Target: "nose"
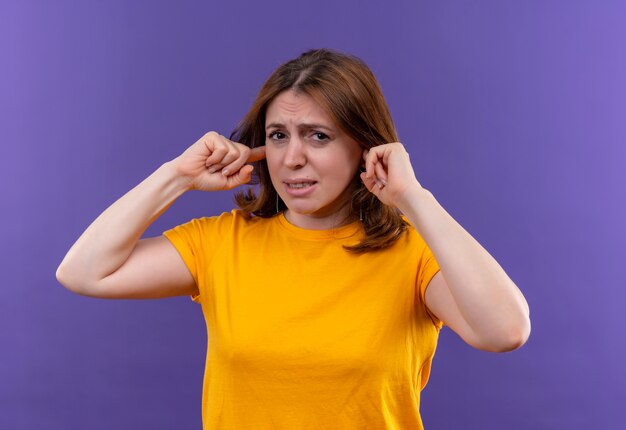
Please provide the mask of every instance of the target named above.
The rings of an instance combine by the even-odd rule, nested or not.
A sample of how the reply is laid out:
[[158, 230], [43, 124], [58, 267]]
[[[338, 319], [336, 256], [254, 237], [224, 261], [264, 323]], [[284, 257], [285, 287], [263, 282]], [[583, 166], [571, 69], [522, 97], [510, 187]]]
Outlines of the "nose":
[[306, 163], [307, 158], [305, 144], [300, 137], [292, 137], [289, 142], [286, 149], [284, 160], [286, 166], [292, 169], [297, 169], [303, 167]]

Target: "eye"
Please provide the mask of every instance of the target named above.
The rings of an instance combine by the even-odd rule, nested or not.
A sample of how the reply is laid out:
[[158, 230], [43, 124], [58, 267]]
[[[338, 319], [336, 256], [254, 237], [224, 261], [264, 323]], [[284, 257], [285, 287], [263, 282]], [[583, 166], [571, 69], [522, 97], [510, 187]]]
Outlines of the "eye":
[[312, 136], [315, 139], [313, 140], [321, 141], [325, 141], [329, 140], [329, 136], [324, 133], [320, 132], [314, 132]]
[[276, 140], [281, 140], [285, 138], [286, 136], [285, 134], [279, 131], [273, 131], [267, 136], [269, 139]]

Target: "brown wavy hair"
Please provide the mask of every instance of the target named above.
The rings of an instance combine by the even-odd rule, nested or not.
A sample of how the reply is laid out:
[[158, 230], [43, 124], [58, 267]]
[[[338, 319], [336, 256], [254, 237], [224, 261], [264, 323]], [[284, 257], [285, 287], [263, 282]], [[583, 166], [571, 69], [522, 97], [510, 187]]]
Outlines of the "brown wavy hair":
[[[365, 149], [399, 140], [388, 107], [376, 78], [365, 63], [354, 56], [326, 49], [308, 51], [278, 67], [266, 81], [249, 111], [229, 138], [253, 148], [266, 144], [265, 124], [267, 107], [278, 95], [289, 90], [307, 94], [323, 107], [339, 127]], [[384, 204], [364, 186], [357, 172], [353, 181], [354, 190], [351, 200], [351, 218], [358, 218], [361, 213], [365, 236], [361, 242], [345, 249], [357, 253], [361, 253], [386, 248], [401, 237], [408, 225], [397, 210]], [[236, 194], [235, 200], [240, 209], [248, 216], [272, 217], [285, 208], [271, 182], [266, 160], [256, 161], [252, 184], [260, 184], [258, 197], [252, 189]]]

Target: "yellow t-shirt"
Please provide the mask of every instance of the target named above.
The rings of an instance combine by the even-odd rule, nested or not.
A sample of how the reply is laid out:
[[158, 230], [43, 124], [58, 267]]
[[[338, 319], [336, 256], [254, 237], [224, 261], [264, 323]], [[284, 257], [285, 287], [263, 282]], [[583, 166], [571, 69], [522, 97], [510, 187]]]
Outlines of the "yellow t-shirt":
[[202, 404], [204, 429], [422, 429], [419, 407], [420, 392], [427, 382], [441, 324], [425, 307], [424, 296], [428, 283], [440, 268], [425, 243], [413, 228], [392, 246], [384, 250], [359, 255], [348, 252], [341, 245], [355, 245], [363, 235], [361, 224], [357, 222], [332, 230], [307, 230], [291, 225], [282, 214], [269, 219], [256, 217], [245, 219], [241, 212], [235, 211], [217, 217], [197, 219], [163, 233], [177, 248], [201, 292], [193, 299], [201, 304], [207, 327], [208, 342]]

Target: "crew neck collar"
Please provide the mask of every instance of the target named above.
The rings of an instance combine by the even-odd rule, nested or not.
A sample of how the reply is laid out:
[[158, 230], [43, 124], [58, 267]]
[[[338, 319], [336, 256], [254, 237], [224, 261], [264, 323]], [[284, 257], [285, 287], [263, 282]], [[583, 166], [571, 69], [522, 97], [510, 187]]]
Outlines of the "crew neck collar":
[[287, 230], [292, 234], [300, 238], [310, 240], [322, 240], [347, 238], [353, 236], [362, 230], [361, 222], [358, 220], [342, 226], [334, 228], [321, 230], [314, 230], [302, 228], [292, 224], [287, 220], [283, 212], [282, 212], [276, 216], [280, 226]]

